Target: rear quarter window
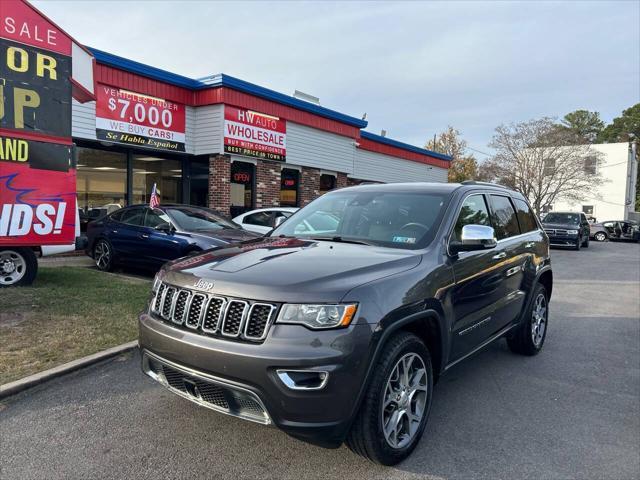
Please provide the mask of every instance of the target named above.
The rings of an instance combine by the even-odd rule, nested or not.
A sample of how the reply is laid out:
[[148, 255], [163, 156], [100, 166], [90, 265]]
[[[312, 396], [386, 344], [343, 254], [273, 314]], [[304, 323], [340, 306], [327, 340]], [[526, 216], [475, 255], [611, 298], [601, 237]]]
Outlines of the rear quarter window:
[[491, 222], [496, 234], [496, 238], [499, 240], [520, 234], [520, 231], [516, 213], [509, 197], [498, 195], [490, 195], [491, 213]]
[[516, 209], [517, 217], [520, 227], [522, 233], [533, 231], [539, 229], [536, 221], [535, 215], [527, 204], [527, 203], [522, 200], [518, 199], [514, 199], [514, 204]]

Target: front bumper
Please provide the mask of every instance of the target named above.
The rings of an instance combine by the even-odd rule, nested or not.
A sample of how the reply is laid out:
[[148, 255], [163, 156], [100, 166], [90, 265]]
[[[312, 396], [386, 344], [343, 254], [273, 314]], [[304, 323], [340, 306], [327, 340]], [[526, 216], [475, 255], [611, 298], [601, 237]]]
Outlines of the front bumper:
[[[325, 447], [338, 447], [344, 440], [357, 406], [357, 401], [366, 373], [372, 336], [371, 324], [353, 325], [345, 329], [314, 331], [295, 325], [272, 325], [264, 342], [259, 344], [209, 337], [173, 326], [144, 312], [139, 319], [139, 341], [142, 352], [143, 371], [174, 392], [199, 404], [221, 412], [265, 424], [273, 424], [294, 437]], [[276, 372], [284, 369], [301, 369], [328, 372], [329, 377], [323, 388], [314, 390], [295, 390], [286, 386]], [[167, 364], [179, 377], [163, 382], [161, 376], [151, 371], [150, 362]], [[215, 402], [203, 401], [207, 395]], [[218, 400], [211, 396], [217, 392]]]
[[579, 240], [578, 235], [548, 235], [549, 239], [550, 246], [561, 246], [565, 247], [569, 246], [574, 247]]

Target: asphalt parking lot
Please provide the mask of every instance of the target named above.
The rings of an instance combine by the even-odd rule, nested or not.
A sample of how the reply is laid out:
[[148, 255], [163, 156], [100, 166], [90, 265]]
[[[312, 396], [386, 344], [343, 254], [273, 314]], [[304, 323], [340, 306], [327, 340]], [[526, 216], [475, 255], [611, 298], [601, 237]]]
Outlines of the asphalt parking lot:
[[531, 359], [510, 354], [503, 340], [447, 373], [436, 386], [432, 412], [425, 436], [410, 459], [393, 468], [378, 467], [352, 454], [346, 447], [328, 451], [296, 441], [280, 431], [237, 420], [200, 408], [164, 390], [140, 374], [138, 355], [127, 355], [51, 382], [0, 403], [0, 475], [1, 479], [102, 478], [350, 478], [377, 479], [422, 478], [559, 478], [628, 479], [640, 477], [640, 244], [592, 243], [588, 250], [577, 251], [552, 250], [555, 282], [548, 336], [543, 353]]

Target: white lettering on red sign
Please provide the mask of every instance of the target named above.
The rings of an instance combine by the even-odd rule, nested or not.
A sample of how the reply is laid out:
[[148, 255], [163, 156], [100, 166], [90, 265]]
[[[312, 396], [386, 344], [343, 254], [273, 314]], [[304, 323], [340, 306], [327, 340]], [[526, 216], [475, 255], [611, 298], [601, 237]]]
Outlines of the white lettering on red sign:
[[26, 236], [32, 234], [42, 236], [62, 233], [63, 222], [66, 209], [66, 202], [61, 202], [56, 204], [42, 203], [34, 207], [24, 204], [4, 204], [0, 212], [0, 237], [6, 236], [17, 237]]

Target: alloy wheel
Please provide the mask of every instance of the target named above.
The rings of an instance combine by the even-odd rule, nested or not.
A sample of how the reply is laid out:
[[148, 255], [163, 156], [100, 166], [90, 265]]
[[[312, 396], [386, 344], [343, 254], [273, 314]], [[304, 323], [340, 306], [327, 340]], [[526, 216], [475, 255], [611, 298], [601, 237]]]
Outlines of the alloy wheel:
[[392, 448], [400, 449], [409, 444], [419, 429], [426, 410], [428, 390], [426, 367], [421, 357], [415, 353], [408, 353], [399, 359], [393, 368], [385, 386], [381, 415], [384, 435], [387, 442]]
[[24, 276], [26, 272], [26, 262], [24, 257], [18, 252], [11, 250], [5, 250], [0, 253], [0, 284], [8, 286], [18, 283]]
[[100, 241], [96, 246], [94, 255], [96, 264], [99, 269], [103, 270], [107, 268], [110, 262], [111, 258], [111, 250], [109, 245], [104, 241]]
[[604, 242], [606, 239], [606, 237], [604, 233], [598, 232], [594, 237], [597, 241], [602, 242]]
[[547, 320], [547, 303], [545, 295], [543, 293], [539, 293], [534, 302], [531, 321], [531, 334], [533, 343], [536, 348], [540, 346], [544, 337]]

